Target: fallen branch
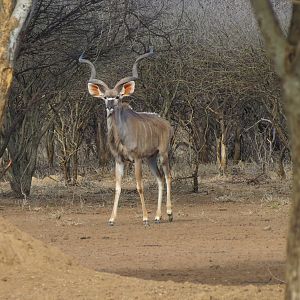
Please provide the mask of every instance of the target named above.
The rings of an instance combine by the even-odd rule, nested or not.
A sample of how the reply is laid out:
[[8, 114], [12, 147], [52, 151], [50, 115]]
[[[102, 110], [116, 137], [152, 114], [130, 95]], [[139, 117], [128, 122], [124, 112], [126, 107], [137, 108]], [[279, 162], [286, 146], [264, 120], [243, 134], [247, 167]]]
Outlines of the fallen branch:
[[185, 177], [178, 177], [174, 178], [175, 182], [177, 180], [182, 180], [191, 179], [195, 177], [193, 176], [187, 176]]
[[60, 181], [56, 179], [51, 176], [49, 176], [47, 177], [56, 182], [60, 182]]
[[282, 283], [286, 284], [287, 282], [280, 279], [273, 274], [269, 268], [268, 266], [268, 271], [272, 277], [274, 279], [281, 283]]
[[259, 183], [258, 180], [262, 175], [265, 175], [265, 172], [264, 172], [260, 174], [254, 178], [247, 180], [246, 183], [249, 184], [253, 183], [254, 184], [258, 184]]

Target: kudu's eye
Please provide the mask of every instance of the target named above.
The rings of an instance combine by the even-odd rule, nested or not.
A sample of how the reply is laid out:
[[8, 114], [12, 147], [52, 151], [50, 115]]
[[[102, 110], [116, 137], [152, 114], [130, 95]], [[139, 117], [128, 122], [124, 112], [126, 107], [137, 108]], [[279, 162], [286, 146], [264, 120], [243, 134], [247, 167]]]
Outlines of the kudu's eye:
[[107, 97], [106, 96], [103, 97], [106, 101]]
[[116, 96], [115, 100], [116, 99], [119, 100], [120, 98], [120, 96]]

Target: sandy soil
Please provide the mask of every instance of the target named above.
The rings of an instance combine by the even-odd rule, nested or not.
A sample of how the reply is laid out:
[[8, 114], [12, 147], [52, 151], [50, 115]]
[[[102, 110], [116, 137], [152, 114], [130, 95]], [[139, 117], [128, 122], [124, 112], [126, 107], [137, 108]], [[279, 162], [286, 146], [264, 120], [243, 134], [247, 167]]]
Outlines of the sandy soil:
[[[157, 299], [161, 298], [166, 299], [282, 299], [284, 292], [284, 276], [285, 250], [289, 203], [290, 184], [267, 178], [260, 178], [258, 183], [247, 184], [247, 179], [237, 178], [229, 178], [225, 180], [215, 177], [203, 181], [201, 193], [193, 194], [188, 192], [190, 188], [183, 183], [174, 185], [174, 222], [170, 223], [165, 220], [160, 224], [156, 224], [152, 221], [149, 227], [143, 227], [140, 205], [133, 181], [127, 179], [120, 203], [116, 225], [112, 227], [106, 226], [112, 208], [113, 180], [109, 179], [98, 182], [83, 182], [81, 186], [67, 189], [58, 182], [50, 179], [38, 180], [34, 182], [33, 197], [27, 201], [19, 201], [10, 197], [6, 192], [6, 187], [2, 184], [2, 197], [0, 201], [0, 211], [5, 220], [0, 219], [0, 299]], [[156, 200], [156, 193], [153, 182], [149, 180], [146, 184], [146, 201], [150, 217], [154, 219]], [[19, 231], [5, 221], [13, 222], [19, 229], [31, 235]]]

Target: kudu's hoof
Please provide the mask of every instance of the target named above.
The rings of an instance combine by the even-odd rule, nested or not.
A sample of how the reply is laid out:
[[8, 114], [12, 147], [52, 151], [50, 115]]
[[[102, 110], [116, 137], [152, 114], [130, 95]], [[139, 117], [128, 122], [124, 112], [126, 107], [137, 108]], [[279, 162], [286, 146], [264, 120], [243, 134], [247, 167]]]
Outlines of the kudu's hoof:
[[169, 214], [168, 213], [168, 218], [169, 222], [172, 222], [173, 220], [173, 213]]
[[161, 217], [159, 218], [155, 218], [155, 224], [160, 224], [161, 222]]
[[110, 226], [114, 226], [114, 221], [109, 221], [108, 224]]
[[145, 227], [150, 226], [149, 222], [147, 221], [149, 220], [143, 220], [143, 223]]

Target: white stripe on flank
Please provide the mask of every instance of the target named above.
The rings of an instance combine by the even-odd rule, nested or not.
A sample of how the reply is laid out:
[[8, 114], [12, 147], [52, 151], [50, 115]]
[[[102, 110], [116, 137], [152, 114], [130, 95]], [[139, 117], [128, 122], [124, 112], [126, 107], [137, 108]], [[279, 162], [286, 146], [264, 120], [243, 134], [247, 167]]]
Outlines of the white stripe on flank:
[[144, 114], [155, 115], [159, 117], [161, 116], [157, 113], [153, 112], [138, 112], [138, 114]]

